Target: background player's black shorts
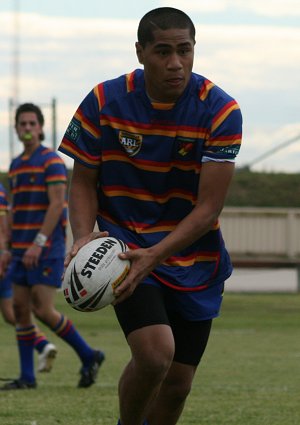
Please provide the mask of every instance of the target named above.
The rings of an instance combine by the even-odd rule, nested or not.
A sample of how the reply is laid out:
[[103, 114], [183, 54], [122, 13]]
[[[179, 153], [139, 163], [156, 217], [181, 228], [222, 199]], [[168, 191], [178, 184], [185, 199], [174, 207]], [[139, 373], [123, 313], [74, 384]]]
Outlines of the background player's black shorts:
[[168, 309], [163, 289], [155, 286], [144, 284], [140, 284], [129, 298], [114, 307], [120, 325], [126, 337], [134, 330], [147, 326], [158, 324], [165, 324], [170, 326], [173, 333], [175, 344], [175, 350], [174, 361], [185, 364], [194, 365], [198, 365], [205, 350], [211, 329], [212, 319], [200, 321], [190, 321], [183, 319], [178, 312]]

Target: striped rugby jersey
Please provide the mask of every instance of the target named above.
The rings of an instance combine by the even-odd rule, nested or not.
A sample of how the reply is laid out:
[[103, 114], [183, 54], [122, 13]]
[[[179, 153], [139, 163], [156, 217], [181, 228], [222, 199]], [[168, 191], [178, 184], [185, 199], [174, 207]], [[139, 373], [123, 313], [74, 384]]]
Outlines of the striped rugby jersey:
[[[145, 92], [144, 74], [141, 69], [97, 85], [80, 104], [66, 131], [59, 150], [87, 167], [100, 168], [99, 179], [99, 228], [125, 241], [131, 248], [151, 246], [167, 235], [195, 206], [202, 163], [206, 161], [234, 161], [241, 144], [242, 122], [240, 110], [236, 101], [207, 79], [194, 73], [184, 93], [175, 104], [151, 103]], [[217, 221], [214, 228], [191, 246], [175, 254], [154, 270], [153, 276], [168, 286], [181, 290], [201, 290], [211, 284], [223, 281], [231, 274], [231, 264]]]
[[7, 193], [3, 185], [0, 182], [0, 215], [6, 215], [8, 211], [8, 206]]
[[[47, 192], [47, 187], [52, 184], [66, 183], [67, 179], [66, 168], [63, 161], [56, 152], [42, 145], [40, 145], [29, 158], [22, 153], [12, 161], [9, 172], [10, 184], [12, 196], [12, 211], [13, 215], [12, 234], [12, 251], [14, 256], [22, 256], [27, 248], [31, 245], [36, 235], [39, 231], [42, 225], [49, 203]], [[65, 231], [67, 220], [67, 204], [66, 204], [60, 220], [52, 233], [43, 249], [42, 258], [62, 258], [65, 254]]]

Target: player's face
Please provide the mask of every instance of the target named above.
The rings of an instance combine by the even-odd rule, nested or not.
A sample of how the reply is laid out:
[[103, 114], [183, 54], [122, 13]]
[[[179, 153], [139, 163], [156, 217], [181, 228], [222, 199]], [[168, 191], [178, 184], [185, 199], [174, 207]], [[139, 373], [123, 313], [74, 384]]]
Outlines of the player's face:
[[189, 82], [192, 70], [194, 57], [194, 42], [190, 35], [189, 29], [170, 29], [166, 30], [158, 30], [154, 31], [154, 41], [146, 44], [144, 48], [138, 43], [136, 43], [136, 49], [139, 62], [144, 65], [144, 71], [146, 88], [148, 95], [152, 100], [160, 102], [174, 102], [180, 97]]
[[36, 144], [40, 143], [40, 136], [43, 132], [42, 127], [37, 119], [37, 115], [33, 112], [23, 112], [18, 116], [18, 121], [16, 125], [16, 131], [20, 140], [26, 145]]

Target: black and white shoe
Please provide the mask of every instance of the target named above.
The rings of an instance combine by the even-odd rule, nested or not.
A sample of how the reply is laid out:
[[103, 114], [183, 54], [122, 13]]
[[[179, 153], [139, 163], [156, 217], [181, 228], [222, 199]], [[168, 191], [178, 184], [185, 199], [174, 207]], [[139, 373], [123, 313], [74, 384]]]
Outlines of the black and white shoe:
[[93, 384], [95, 383], [97, 377], [98, 371], [101, 365], [105, 358], [105, 356], [103, 352], [99, 350], [94, 352], [94, 357], [89, 367], [82, 367], [80, 371], [81, 378], [80, 379], [78, 385], [79, 388], [85, 388], [89, 387]]

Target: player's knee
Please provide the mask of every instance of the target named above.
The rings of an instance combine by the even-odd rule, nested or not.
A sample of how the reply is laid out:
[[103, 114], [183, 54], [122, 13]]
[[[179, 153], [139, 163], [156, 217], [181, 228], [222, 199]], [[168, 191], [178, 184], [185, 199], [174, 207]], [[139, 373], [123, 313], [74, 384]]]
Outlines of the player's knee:
[[166, 351], [153, 353], [148, 357], [148, 363], [149, 373], [158, 376], [159, 378], [164, 377], [167, 373], [172, 363], [172, 357], [173, 359], [172, 350], [167, 350], [169, 351], [164, 350]]
[[4, 313], [3, 316], [4, 319], [7, 324], [12, 325], [14, 326], [15, 324], [15, 317], [14, 315], [9, 313], [9, 314]]
[[33, 295], [32, 300], [32, 311], [35, 317], [44, 322], [47, 323], [49, 322], [49, 306], [46, 307], [46, 305], [41, 303], [37, 297]]
[[45, 323], [48, 323], [49, 319], [48, 314], [41, 306], [34, 305], [32, 308], [32, 311], [35, 317], [41, 321]]
[[147, 375], [147, 379], [150, 380], [160, 381], [164, 379], [172, 363], [173, 358], [174, 354], [174, 350], [172, 345], [165, 344], [160, 347], [149, 347], [145, 350], [144, 350], [142, 355], [140, 355], [134, 359], [137, 366], [141, 371], [144, 376]]
[[11, 325], [15, 325], [15, 317], [12, 304], [9, 304], [7, 307], [4, 303], [4, 305], [0, 305], [0, 310], [3, 318], [6, 323]]
[[168, 383], [164, 386], [165, 392], [168, 398], [170, 403], [175, 406], [182, 405], [180, 404], [184, 403], [189, 394], [191, 390], [191, 383], [187, 381], [174, 381]]

